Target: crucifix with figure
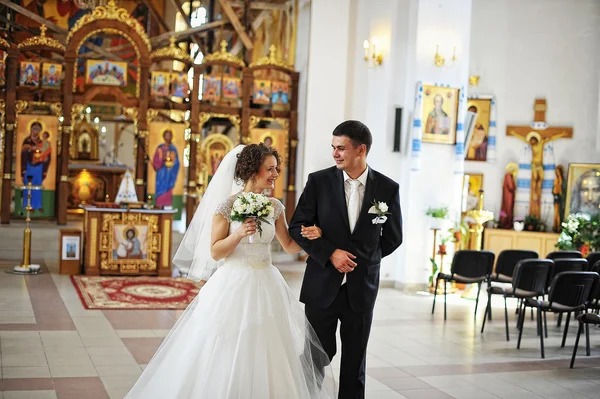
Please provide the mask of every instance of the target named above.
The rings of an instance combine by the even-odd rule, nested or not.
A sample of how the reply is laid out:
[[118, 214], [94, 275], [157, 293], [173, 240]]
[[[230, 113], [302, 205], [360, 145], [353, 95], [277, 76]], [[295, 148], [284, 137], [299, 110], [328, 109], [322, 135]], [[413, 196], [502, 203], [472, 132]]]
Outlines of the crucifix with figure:
[[539, 219], [541, 216], [541, 205], [542, 183], [544, 179], [543, 156], [544, 145], [549, 142], [561, 138], [571, 138], [573, 135], [573, 129], [569, 127], [549, 127], [546, 122], [546, 99], [536, 99], [534, 107], [534, 122], [528, 126], [507, 126], [506, 130], [507, 136], [513, 136], [525, 142], [531, 146], [532, 155], [531, 166], [531, 186], [529, 214], [535, 216]]

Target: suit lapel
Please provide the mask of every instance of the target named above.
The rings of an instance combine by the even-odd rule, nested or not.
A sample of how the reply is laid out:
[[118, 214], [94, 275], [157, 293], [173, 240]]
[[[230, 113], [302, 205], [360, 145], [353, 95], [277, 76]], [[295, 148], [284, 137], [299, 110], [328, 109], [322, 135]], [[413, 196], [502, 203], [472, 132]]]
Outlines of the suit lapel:
[[347, 207], [345, 195], [343, 173], [335, 167], [330, 176], [332, 183], [333, 193], [339, 209], [342, 215], [342, 218], [345, 224], [346, 229], [349, 230], [349, 224]]
[[354, 232], [360, 230], [356, 228], [361, 223], [368, 218], [368, 210], [372, 205], [375, 198], [377, 187], [377, 182], [375, 174], [369, 166], [368, 178], [362, 205], [359, 215]]

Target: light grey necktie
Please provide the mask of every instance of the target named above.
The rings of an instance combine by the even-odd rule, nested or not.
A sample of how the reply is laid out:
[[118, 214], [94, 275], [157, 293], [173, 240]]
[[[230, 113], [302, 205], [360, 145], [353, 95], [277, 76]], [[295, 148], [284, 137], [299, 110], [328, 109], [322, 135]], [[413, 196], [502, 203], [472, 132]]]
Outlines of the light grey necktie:
[[360, 184], [359, 180], [349, 179], [350, 189], [350, 193], [348, 205], [348, 215], [351, 233], [354, 229], [358, 218], [359, 210], [359, 197], [358, 188]]

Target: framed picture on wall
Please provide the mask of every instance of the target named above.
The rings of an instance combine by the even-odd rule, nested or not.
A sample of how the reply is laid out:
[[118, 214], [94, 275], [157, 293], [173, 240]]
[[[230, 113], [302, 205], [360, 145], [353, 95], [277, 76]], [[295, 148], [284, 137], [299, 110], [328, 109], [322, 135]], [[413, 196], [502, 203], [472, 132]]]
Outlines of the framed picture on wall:
[[46, 88], [55, 89], [60, 89], [62, 78], [62, 64], [52, 63], [44, 63], [42, 66], [42, 87]]
[[169, 95], [170, 76], [170, 72], [160, 71], [153, 71], [151, 74], [151, 96], [166, 97]]
[[39, 85], [40, 79], [40, 62], [21, 62], [20, 71], [20, 80], [19, 82], [21, 86], [36, 87]]
[[568, 170], [567, 186], [565, 208], [565, 219], [571, 214], [582, 213], [592, 216], [600, 213], [600, 164], [588, 164], [570, 163]]
[[479, 198], [479, 191], [483, 189], [483, 174], [479, 173], [465, 173], [463, 179], [462, 207], [462, 211], [465, 212], [477, 209]]
[[473, 129], [468, 142], [465, 143], [465, 159], [473, 161], [487, 161], [488, 140], [490, 129], [492, 98], [469, 98], [467, 102], [467, 111], [473, 112], [476, 115]]
[[127, 62], [103, 60], [86, 60], [86, 84], [101, 85], [118, 86], [123, 87], [127, 85], [127, 70], [128, 66]]
[[458, 114], [458, 108], [460, 89], [446, 86], [439, 86], [423, 85], [422, 112], [422, 122], [423, 126], [422, 137], [422, 142], [429, 143], [455, 144], [456, 140], [456, 130]]
[[61, 259], [64, 260], [79, 260], [81, 251], [80, 246], [80, 236], [66, 236], [66, 235], [62, 237]]

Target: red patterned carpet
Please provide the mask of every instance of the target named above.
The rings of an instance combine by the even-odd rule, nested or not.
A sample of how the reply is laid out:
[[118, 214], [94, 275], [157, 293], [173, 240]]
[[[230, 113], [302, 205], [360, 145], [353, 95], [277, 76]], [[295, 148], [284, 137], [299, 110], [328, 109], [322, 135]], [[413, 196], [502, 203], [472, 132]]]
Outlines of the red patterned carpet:
[[198, 293], [200, 291], [192, 281], [182, 278], [156, 277], [112, 277], [90, 276], [71, 276], [72, 281], [79, 294], [84, 306], [89, 309], [185, 309]]

